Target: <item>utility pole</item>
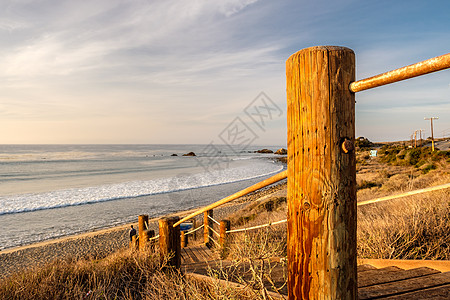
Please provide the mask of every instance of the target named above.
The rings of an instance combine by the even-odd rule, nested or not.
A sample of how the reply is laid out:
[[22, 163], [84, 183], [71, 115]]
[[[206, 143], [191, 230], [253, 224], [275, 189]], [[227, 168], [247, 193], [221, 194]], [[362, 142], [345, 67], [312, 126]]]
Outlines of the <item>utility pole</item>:
[[417, 131], [419, 130], [415, 130], [414, 133], [414, 148], [417, 148]]
[[432, 146], [432, 151], [436, 150], [435, 149], [434, 144], [433, 127], [433, 119], [440, 119], [437, 117], [431, 117], [429, 118], [424, 118], [424, 120], [430, 120], [431, 124], [431, 130]]
[[420, 129], [418, 130], [420, 134], [420, 146], [421, 148], [423, 144], [422, 137], [422, 132], [426, 130], [423, 129]]

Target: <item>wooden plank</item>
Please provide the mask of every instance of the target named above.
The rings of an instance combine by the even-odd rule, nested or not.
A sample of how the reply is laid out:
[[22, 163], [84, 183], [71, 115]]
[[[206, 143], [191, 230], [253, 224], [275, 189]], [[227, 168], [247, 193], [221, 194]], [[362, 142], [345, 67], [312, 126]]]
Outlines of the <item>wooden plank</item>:
[[202, 260], [207, 261], [212, 260], [212, 253], [208, 248], [204, 246], [201, 246], [197, 248], [198, 254], [199, 259]]
[[200, 261], [207, 261], [208, 259], [208, 257], [206, 253], [205, 255], [205, 251], [203, 247], [200, 247], [196, 248], [195, 252], [197, 257]]
[[382, 299], [397, 300], [411, 300], [409, 299], [418, 300], [430, 299], [437, 300], [446, 300], [450, 299], [450, 285], [446, 285], [437, 287], [434, 288], [426, 289], [410, 293], [388, 297]]
[[358, 273], [363, 272], [370, 270], [372, 270], [377, 269], [377, 268], [371, 265], [367, 264], [362, 264], [364, 265], [358, 265], [357, 267], [357, 271]]
[[404, 270], [400, 268], [395, 266], [387, 266], [389, 267], [380, 268], [376, 270], [383, 271], [399, 271]]
[[187, 253], [184, 249], [181, 249], [181, 265], [185, 264], [187, 264], [185, 263], [190, 261], [189, 255]]
[[190, 261], [185, 264], [191, 263], [195, 263], [200, 261], [198, 259], [194, 252], [192, 247], [188, 247], [183, 250], [189, 255]]
[[403, 269], [410, 269], [422, 267], [427, 267], [443, 272], [450, 272], [450, 260], [408, 260], [386, 259], [358, 259], [358, 264], [369, 264], [377, 268], [380, 268], [388, 266], [396, 266]]
[[450, 284], [450, 271], [445, 273], [439, 273], [426, 276], [420, 277], [399, 281], [376, 285], [372, 286], [364, 287], [358, 289], [358, 293], [359, 299], [368, 299], [384, 297], [404, 294], [417, 291], [428, 288], [436, 287], [444, 285]]
[[439, 271], [425, 267], [408, 270], [403, 270], [396, 267], [389, 267], [381, 269], [370, 270], [358, 274], [358, 288], [375, 285], [397, 281], [419, 277], [434, 274], [440, 273]]
[[194, 254], [193, 255], [192, 250], [193, 249], [185, 247], [187, 248], [182, 248], [181, 252], [184, 260], [183, 260], [182, 264], [186, 264], [198, 262], [198, 260]]
[[189, 254], [192, 259], [196, 262], [207, 261], [214, 260], [215, 258], [213, 254], [208, 248], [203, 245], [199, 245], [201, 246], [196, 246], [184, 248]]
[[202, 262], [204, 261], [199, 253], [198, 247], [193, 247], [195, 248], [191, 248], [190, 250], [192, 254], [193, 258], [197, 264], [197, 262]]
[[196, 262], [200, 262], [204, 260], [203, 259], [199, 252], [199, 247], [197, 246], [195, 247], [189, 248], [192, 254], [195, 258]]
[[195, 263], [190, 264], [182, 266], [182, 271], [186, 273], [187, 272], [194, 272], [199, 274], [208, 275], [210, 274], [208, 272], [210, 268], [213, 269], [220, 269], [225, 268], [230, 265], [231, 265], [231, 262], [227, 261], [213, 260], [211, 261], [206, 261]]

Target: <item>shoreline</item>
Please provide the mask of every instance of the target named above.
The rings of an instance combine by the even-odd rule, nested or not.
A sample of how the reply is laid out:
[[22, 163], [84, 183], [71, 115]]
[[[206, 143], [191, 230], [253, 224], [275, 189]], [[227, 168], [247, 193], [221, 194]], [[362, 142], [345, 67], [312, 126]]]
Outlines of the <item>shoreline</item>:
[[[43, 241], [26, 245], [10, 248], [0, 251], [0, 278], [6, 277], [16, 272], [40, 266], [55, 260], [93, 258], [100, 259], [123, 248], [128, 247], [129, 239], [129, 231], [130, 225], [137, 225], [137, 215], [136, 222], [128, 223], [111, 227]], [[214, 210], [214, 217], [219, 219], [224, 218], [234, 212], [242, 208], [252, 201], [259, 200], [286, 188], [286, 182], [282, 181], [239, 198]], [[168, 216], [184, 216], [197, 210], [201, 207], [183, 211], [172, 213], [149, 219], [149, 228], [158, 232], [158, 219]], [[196, 218], [204, 218], [201, 215]]]
[[[255, 183], [285, 168], [285, 165], [273, 159], [251, 157], [250, 161], [237, 164], [237, 170], [226, 174], [210, 174], [203, 169], [195, 170], [191, 173], [182, 173], [176, 168], [163, 168], [161, 178], [141, 182], [137, 180], [123, 182], [123, 187], [111, 189], [96, 185], [96, 181], [91, 183], [92, 187], [93, 198], [81, 187], [81, 194], [75, 189], [66, 189], [62, 186], [54, 191], [62, 194], [37, 194], [36, 199], [32, 197], [28, 199], [27, 193], [18, 194], [17, 198], [0, 197], [5, 206], [4, 211], [17, 208], [25, 207], [29, 204], [30, 210], [19, 210], [15, 213], [1, 213], [0, 219], [4, 233], [0, 237], [0, 253], [9, 252], [13, 249], [17, 249], [34, 244], [66, 238], [88, 232], [103, 230], [134, 222], [138, 214], [147, 214], [152, 218], [199, 206], [203, 206]], [[258, 167], [260, 163], [263, 168], [252, 167], [254, 161]], [[97, 194], [101, 196], [101, 201], [96, 200]], [[65, 201], [74, 197], [74, 201]], [[45, 205], [54, 201], [54, 205]], [[112, 192], [116, 195], [110, 198]], [[175, 161], [169, 164], [177, 164]], [[249, 167], [249, 173], [245, 170]], [[126, 196], [122, 197], [125, 192]]]

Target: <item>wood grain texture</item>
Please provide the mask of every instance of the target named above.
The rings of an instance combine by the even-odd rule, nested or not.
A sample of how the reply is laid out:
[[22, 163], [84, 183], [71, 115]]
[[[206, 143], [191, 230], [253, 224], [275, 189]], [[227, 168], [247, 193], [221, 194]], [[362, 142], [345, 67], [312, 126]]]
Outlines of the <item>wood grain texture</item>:
[[358, 274], [358, 288], [366, 287], [380, 284], [399, 281], [407, 279], [415, 278], [433, 274], [441, 273], [439, 271], [429, 268], [424, 267], [415, 269], [407, 270], [403, 270], [396, 267], [387, 267], [382, 269], [371, 270], [364, 272]]
[[148, 236], [146, 233], [147, 227], [146, 229], [146, 224], [148, 224], [149, 217], [147, 216], [149, 215], [139, 215], [138, 218], [138, 225], [139, 245], [139, 251], [144, 251], [147, 246]]
[[161, 262], [166, 261], [168, 266], [172, 266], [176, 268], [180, 268], [181, 260], [181, 251], [180, 230], [180, 226], [172, 227], [179, 219], [179, 217], [167, 217], [165, 218], [159, 219], [159, 238], [160, 252]]
[[183, 248], [187, 247], [188, 243], [188, 237], [185, 233], [185, 231], [181, 231], [181, 237], [180, 235], [181, 241], [181, 248]]
[[423, 300], [427, 299], [440, 300], [446, 300], [450, 299], [450, 284], [445, 285], [432, 288], [420, 290], [408, 293], [397, 295], [386, 297], [382, 299], [386, 300]]
[[350, 82], [354, 81], [355, 72], [354, 68], [355, 60], [353, 51], [347, 48], [328, 46], [307, 48], [292, 55], [286, 63], [287, 85], [288, 156], [288, 281], [289, 299], [357, 299], [356, 230], [356, 164], [354, 151], [345, 154], [341, 144], [346, 140], [355, 141], [355, 105], [354, 95], [348, 89]]
[[[416, 292], [427, 289], [434, 288], [446, 285], [450, 285], [450, 271], [445, 273], [439, 273], [395, 282], [391, 282], [365, 287], [359, 288], [359, 299], [375, 299], [383, 297], [394, 296], [398, 296], [403, 294]], [[412, 299], [417, 299], [415, 298], [409, 298]]]
[[209, 215], [212, 219], [213, 217], [213, 210], [209, 210], [204, 212], [204, 244], [209, 248], [211, 248], [213, 243], [211, 240], [213, 237], [213, 233], [211, 229], [211, 227], [212, 229], [214, 224], [212, 220], [209, 218], [208, 217]]
[[229, 220], [222, 220], [220, 221], [219, 232], [220, 236], [219, 243], [222, 248], [223, 248], [226, 246], [227, 236], [227, 231], [230, 230], [231, 224]]

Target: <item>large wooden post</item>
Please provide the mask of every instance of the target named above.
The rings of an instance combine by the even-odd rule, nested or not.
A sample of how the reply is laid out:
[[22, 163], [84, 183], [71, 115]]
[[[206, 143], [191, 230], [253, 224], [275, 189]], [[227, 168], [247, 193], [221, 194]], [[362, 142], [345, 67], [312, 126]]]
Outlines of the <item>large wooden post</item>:
[[139, 215], [138, 218], [138, 224], [139, 244], [139, 251], [143, 251], [146, 248], [148, 240], [148, 236], [145, 231], [147, 230], [148, 222], [149, 218], [148, 215]]
[[349, 91], [349, 85], [355, 78], [355, 60], [353, 51], [342, 47], [324, 46], [304, 49], [292, 55], [286, 62], [287, 86], [288, 160], [288, 283], [289, 299], [357, 299], [356, 246], [356, 165], [354, 149], [355, 125], [355, 95]]
[[211, 241], [213, 233], [211, 229], [213, 228], [213, 222], [209, 217], [213, 218], [213, 210], [209, 210], [204, 212], [204, 244], [209, 248], [213, 247], [212, 246], [212, 241]]
[[167, 217], [159, 220], [159, 236], [160, 252], [161, 262], [168, 258], [167, 263], [168, 266], [172, 266], [176, 268], [180, 268], [181, 262], [181, 254], [180, 231], [180, 226], [172, 227], [179, 219], [179, 217]]

